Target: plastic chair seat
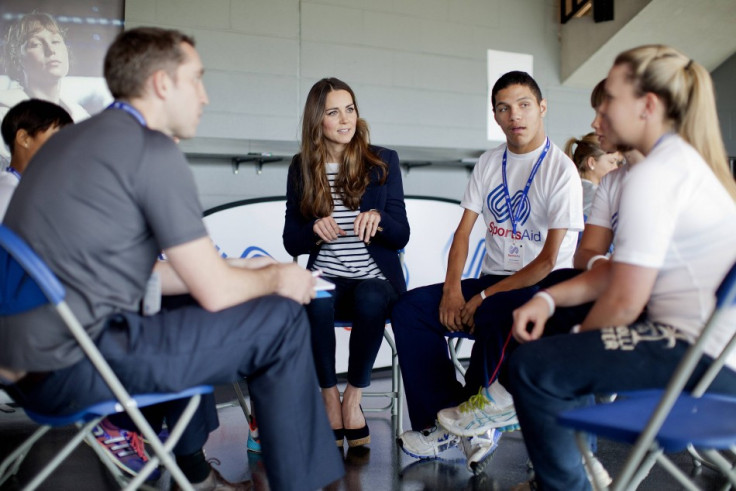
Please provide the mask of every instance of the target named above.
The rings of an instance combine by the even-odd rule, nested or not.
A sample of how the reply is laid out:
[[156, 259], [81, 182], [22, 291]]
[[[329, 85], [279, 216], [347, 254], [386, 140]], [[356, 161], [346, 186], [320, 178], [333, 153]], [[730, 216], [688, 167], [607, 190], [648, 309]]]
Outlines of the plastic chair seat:
[[[103, 418], [112, 414], [125, 412], [123, 406], [116, 400], [108, 400], [84, 408], [77, 412], [66, 415], [48, 414], [35, 412], [24, 408], [24, 411], [30, 419], [39, 424], [57, 427], [70, 425], [81, 421], [85, 422], [90, 421], [96, 418]], [[213, 386], [203, 385], [189, 388], [180, 392], [175, 393], [130, 395], [135, 402], [137, 407], [144, 407], [180, 399], [190, 398], [196, 395], [201, 395], [213, 392]]]
[[[689, 444], [703, 448], [729, 449], [736, 440], [736, 396], [706, 394], [699, 398], [683, 394], [676, 401], [656, 437], [657, 444], [666, 452], [679, 452], [685, 450]], [[645, 427], [662, 397], [663, 391], [652, 390], [639, 393], [628, 393], [629, 398], [610, 403], [581, 408], [564, 412], [558, 418], [559, 423], [571, 428], [596, 434], [607, 439], [634, 444]]]

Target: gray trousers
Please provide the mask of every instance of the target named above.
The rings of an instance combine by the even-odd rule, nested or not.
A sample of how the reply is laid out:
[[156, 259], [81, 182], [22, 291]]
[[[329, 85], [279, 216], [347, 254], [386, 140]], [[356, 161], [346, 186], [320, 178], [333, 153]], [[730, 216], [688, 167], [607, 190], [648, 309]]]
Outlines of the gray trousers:
[[[144, 317], [130, 312], [110, 316], [96, 344], [129, 393], [173, 392], [197, 385], [219, 385], [232, 383], [246, 377], [258, 419], [264, 462], [271, 490], [311, 490], [319, 488], [341, 477], [344, 472], [342, 459], [335, 445], [317, 383], [309, 339], [309, 325], [303, 308], [296, 303], [279, 296], [267, 296], [213, 314], [194, 304], [163, 310], [157, 315]], [[75, 365], [55, 372], [33, 387], [11, 387], [11, 393], [23, 406], [43, 412], [71, 413], [89, 404], [112, 398], [112, 394], [86, 358]], [[202, 448], [210, 432], [218, 426], [214, 397], [205, 397], [175, 450], [176, 455], [188, 455]], [[144, 412], [155, 428], [166, 418], [173, 426], [185, 404], [178, 401], [148, 408]]]

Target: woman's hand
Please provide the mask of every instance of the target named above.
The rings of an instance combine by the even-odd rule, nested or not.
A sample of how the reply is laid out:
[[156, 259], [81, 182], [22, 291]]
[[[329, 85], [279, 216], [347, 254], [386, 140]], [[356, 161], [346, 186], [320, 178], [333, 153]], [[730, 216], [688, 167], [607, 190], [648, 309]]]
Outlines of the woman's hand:
[[[540, 297], [534, 297], [525, 304], [513, 312], [513, 317], [514, 321], [512, 330], [514, 337], [519, 343], [523, 343], [539, 339], [543, 333], [546, 321], [549, 317], [550, 307], [547, 301]], [[528, 324], [532, 324], [531, 332], [528, 329]]]
[[359, 213], [354, 222], [354, 230], [357, 237], [364, 242], [368, 244], [375, 235], [379, 227], [381, 219], [380, 213], [375, 210], [368, 210], [370, 211]]
[[313, 230], [324, 242], [330, 242], [338, 238], [338, 236], [342, 236], [346, 235], [346, 232], [340, 228], [332, 217], [328, 216], [329, 217], [323, 217], [316, 220], [313, 226]]

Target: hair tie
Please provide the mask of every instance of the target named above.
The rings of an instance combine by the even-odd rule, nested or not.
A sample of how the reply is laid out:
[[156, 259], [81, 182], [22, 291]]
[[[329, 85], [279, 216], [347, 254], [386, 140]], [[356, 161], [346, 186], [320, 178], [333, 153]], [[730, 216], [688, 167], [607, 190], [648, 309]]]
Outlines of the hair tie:
[[691, 59], [690, 58], [687, 64], [686, 64], [684, 68], [685, 70], [689, 70], [693, 63], [693, 60]]

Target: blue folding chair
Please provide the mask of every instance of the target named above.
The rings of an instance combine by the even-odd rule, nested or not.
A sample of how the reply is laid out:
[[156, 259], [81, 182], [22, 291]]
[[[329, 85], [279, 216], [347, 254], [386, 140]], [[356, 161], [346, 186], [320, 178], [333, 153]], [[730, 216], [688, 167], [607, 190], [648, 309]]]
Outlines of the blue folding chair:
[[[4, 225], [0, 226], [0, 316], [7, 317], [26, 312], [50, 303], [61, 317], [84, 352], [111, 390], [116, 399], [99, 403], [70, 415], [46, 414], [25, 410], [29, 417], [42, 426], [0, 463], [0, 485], [16, 473], [29, 450], [50, 428], [76, 424], [79, 430], [61, 451], [34, 478], [24, 489], [33, 490], [43, 482], [77, 446], [85, 438], [112, 472], [116, 468], [103, 454], [91, 432], [92, 428], [109, 415], [125, 411], [152, 447], [154, 454], [136, 477], [128, 481], [120, 471], [112, 473], [120, 485], [126, 489], [136, 489], [142, 485], [149, 474], [161, 463], [168, 469], [172, 477], [183, 490], [192, 490], [190, 484], [170, 454], [197, 409], [202, 394], [213, 392], [211, 386], [198, 386], [173, 394], [149, 394], [130, 396], [65, 301], [65, 290], [53, 273], [25, 242]], [[170, 432], [164, 445], [138, 408], [184, 398], [190, 399], [180, 419]]]
[[[658, 463], [669, 472], [687, 489], [698, 489], [687, 476], [665, 456], [663, 452], [678, 452], [688, 449], [695, 449], [703, 454], [711, 465], [727, 477], [732, 486], [736, 486], [736, 473], [731, 462], [720, 454], [720, 450], [736, 450], [736, 396], [719, 395], [705, 392], [725, 363], [727, 357], [736, 344], [736, 326], [730, 340], [689, 394], [683, 390], [703, 354], [704, 346], [724, 312], [736, 305], [736, 263], [725, 277], [716, 293], [716, 306], [700, 336], [683, 357], [665, 389], [629, 392], [625, 394], [626, 398], [607, 404], [601, 404], [564, 412], [558, 418], [558, 423], [576, 430], [577, 443], [589, 467], [591, 454], [585, 432], [594, 434], [613, 440], [634, 444], [623, 468], [609, 488], [615, 490], [634, 489], [646, 476], [654, 464]], [[597, 489], [607, 488], [601, 483], [594, 483]]]
[[466, 372], [466, 369], [459, 358], [458, 351], [460, 350], [464, 340], [467, 339], [474, 341], [474, 337], [466, 332], [460, 331], [455, 332], [450, 332], [445, 335], [447, 339], [448, 349], [451, 360], [457, 372], [464, 377]]

